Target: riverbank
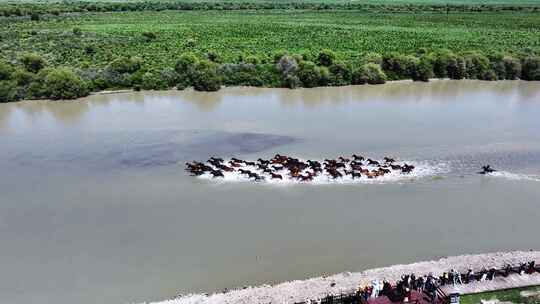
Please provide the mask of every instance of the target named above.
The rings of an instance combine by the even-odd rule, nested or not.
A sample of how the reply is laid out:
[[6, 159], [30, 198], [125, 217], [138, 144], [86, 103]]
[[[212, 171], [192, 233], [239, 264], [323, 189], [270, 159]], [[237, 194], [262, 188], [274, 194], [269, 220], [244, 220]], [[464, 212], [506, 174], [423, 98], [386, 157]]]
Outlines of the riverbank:
[[0, 59], [0, 103], [25, 99], [74, 99], [96, 91], [117, 89], [152, 90], [192, 87], [201, 91], [214, 91], [226, 86], [286, 87], [290, 88], [340, 86], [355, 84], [380, 84], [390, 80], [410, 79], [420, 81], [436, 78], [495, 80], [511, 79], [540, 80], [540, 51], [536, 43], [540, 14], [533, 12], [511, 14], [503, 12], [444, 14], [429, 12], [418, 14], [398, 13], [386, 14], [351, 11], [279, 11], [269, 10], [224, 11], [143, 11], [115, 13], [82, 13], [78, 16], [49, 15], [37, 20], [0, 18], [0, 24], [6, 25], [0, 35], [4, 44]]
[[305, 302], [312, 300], [321, 299], [329, 295], [354, 292], [360, 286], [370, 285], [373, 279], [386, 280], [393, 282], [398, 281], [402, 275], [413, 273], [421, 275], [431, 273], [436, 276], [453, 269], [462, 272], [472, 269], [477, 272], [485, 268], [503, 268], [506, 264], [516, 265], [530, 261], [540, 262], [540, 251], [513, 251], [448, 257], [435, 260], [403, 265], [396, 265], [353, 273], [348, 272], [327, 276], [318, 277], [305, 280], [299, 280], [282, 283], [274, 286], [265, 285], [256, 287], [247, 287], [242, 289], [232, 290], [226, 293], [217, 293], [209, 295], [203, 294], [192, 294], [165, 301], [152, 303], [169, 304], [215, 304], [219, 303], [238, 304], [269, 303], [290, 303]]

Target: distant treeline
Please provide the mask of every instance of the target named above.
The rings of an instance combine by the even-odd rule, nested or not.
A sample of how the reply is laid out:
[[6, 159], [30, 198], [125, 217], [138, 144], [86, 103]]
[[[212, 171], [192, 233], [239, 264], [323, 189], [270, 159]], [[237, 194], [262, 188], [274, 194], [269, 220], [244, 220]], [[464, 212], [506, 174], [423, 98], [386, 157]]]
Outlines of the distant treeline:
[[484, 4], [402, 4], [398, 3], [392, 4], [379, 4], [373, 3], [369, 4], [358, 2], [299, 2], [293, 1], [289, 2], [259, 1], [199, 1], [151, 1], [129, 2], [107, 2], [101, 1], [97, 2], [85, 1], [65, 1], [56, 3], [0, 3], [0, 16], [36, 16], [44, 14], [58, 15], [64, 13], [142, 11], [187, 10], [261, 10], [276, 9], [287, 10], [291, 9], [312, 10], [356, 10], [372, 12], [439, 12], [443, 13], [462, 12], [534, 11], [540, 11], [540, 5]]
[[74, 69], [67, 67], [50, 67], [42, 57], [36, 54], [24, 54], [14, 63], [0, 62], [0, 102], [8, 102], [17, 100], [46, 98], [55, 99], [70, 99], [85, 96], [91, 92], [109, 89], [160, 90], [175, 88], [182, 89], [190, 87], [200, 91], [215, 91], [225, 86], [288, 87], [286, 88], [375, 84], [382, 84], [389, 80], [411, 79], [415, 81], [427, 81], [431, 78], [476, 79], [489, 81], [520, 79], [534, 81], [540, 81], [540, 56], [533, 54], [523, 54], [517, 57], [501, 53], [484, 54], [476, 51], [465, 52], [460, 54], [444, 49], [429, 53], [421, 50], [413, 55], [393, 53], [382, 55], [375, 53], [366, 54], [356, 62], [340, 62], [333, 51], [325, 49], [312, 58], [280, 51], [273, 54], [273, 61], [264, 63], [254, 56], [248, 56], [235, 63], [221, 63], [217, 54], [209, 52], [205, 58], [200, 58], [191, 53], [185, 53], [180, 56], [174, 66], [162, 69], [155, 69], [138, 57], [119, 57], [103, 68]]

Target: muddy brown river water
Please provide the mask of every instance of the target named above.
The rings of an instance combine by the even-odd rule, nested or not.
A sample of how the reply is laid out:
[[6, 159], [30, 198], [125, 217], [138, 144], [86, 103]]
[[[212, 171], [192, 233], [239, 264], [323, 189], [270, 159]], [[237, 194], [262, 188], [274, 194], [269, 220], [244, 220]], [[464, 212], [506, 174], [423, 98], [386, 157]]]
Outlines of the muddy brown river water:
[[[215, 93], [165, 91], [99, 95], [76, 101], [32, 101], [0, 105], [0, 294], [2, 303], [128, 303], [169, 298], [179, 293], [213, 291], [246, 285], [254, 285], [416, 261], [457, 254], [516, 249], [540, 249], [540, 82], [434, 81], [430, 83], [397, 82], [386, 85], [292, 90], [284, 89], [228, 88]], [[276, 153], [319, 159], [360, 153], [378, 158], [388, 155], [422, 165], [425, 173], [379, 183], [259, 184], [231, 180], [219, 181], [190, 177], [183, 169], [183, 162], [215, 156], [251, 159], [270, 157]], [[488, 177], [476, 174], [482, 164], [489, 164], [501, 171]]]

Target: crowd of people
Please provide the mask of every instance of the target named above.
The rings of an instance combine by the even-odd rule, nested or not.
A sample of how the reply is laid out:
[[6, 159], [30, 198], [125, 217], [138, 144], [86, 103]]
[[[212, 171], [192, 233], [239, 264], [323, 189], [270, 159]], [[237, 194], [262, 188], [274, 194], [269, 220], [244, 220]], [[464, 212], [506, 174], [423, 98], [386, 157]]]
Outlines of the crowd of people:
[[312, 181], [316, 176], [325, 175], [333, 179], [336, 179], [348, 176], [353, 179], [364, 177], [370, 179], [380, 177], [393, 172], [398, 172], [401, 174], [407, 174], [413, 172], [414, 166], [406, 163], [398, 164], [395, 159], [389, 157], [385, 157], [381, 160], [376, 160], [359, 155], [353, 154], [352, 157], [339, 157], [336, 159], [325, 159], [324, 161], [310, 160], [303, 160], [283, 155], [277, 154], [271, 159], [259, 159], [256, 161], [248, 161], [235, 158], [228, 160], [212, 157], [205, 163], [195, 161], [190, 163], [186, 163], [186, 170], [195, 176], [199, 176], [207, 174], [215, 178], [224, 177], [227, 172], [235, 172], [253, 181], [262, 181], [266, 179], [273, 179], [282, 180], [286, 177], [296, 180], [305, 182]]
[[536, 267], [535, 262], [530, 260], [530, 262], [521, 264], [517, 267], [513, 267], [508, 265], [501, 269], [483, 269], [477, 273], [470, 269], [465, 273], [461, 273], [453, 269], [438, 276], [431, 274], [420, 276], [413, 274], [403, 275], [400, 280], [392, 284], [386, 280], [373, 280], [370, 285], [360, 287], [357, 292], [357, 296], [361, 298], [366, 302], [371, 298], [375, 298], [381, 296], [386, 296], [393, 302], [408, 302], [412, 291], [422, 292], [428, 298], [431, 303], [436, 303], [437, 295], [437, 291], [440, 286], [468, 284], [475, 282], [490, 281], [497, 277], [506, 277], [513, 273], [522, 274], [531, 274], [536, 272], [540, 272], [540, 267]]

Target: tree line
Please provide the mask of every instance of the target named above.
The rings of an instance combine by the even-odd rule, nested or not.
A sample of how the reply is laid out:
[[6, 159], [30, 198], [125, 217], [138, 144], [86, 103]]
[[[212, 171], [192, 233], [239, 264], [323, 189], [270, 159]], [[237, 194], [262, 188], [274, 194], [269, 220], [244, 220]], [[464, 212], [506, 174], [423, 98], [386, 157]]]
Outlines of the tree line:
[[29, 16], [34, 19], [39, 18], [40, 15], [49, 14], [57, 15], [64, 13], [143, 11], [188, 10], [265, 10], [275, 9], [288, 10], [292, 9], [311, 10], [356, 10], [372, 12], [439, 12], [443, 13], [460, 12], [489, 12], [512, 11], [540, 11], [540, 5], [485, 4], [410, 4], [398, 3], [386, 4], [351, 2], [276, 1], [180, 1], [139, 1], [135, 2], [77, 1], [67, 1], [55, 3], [0, 3], [0, 16]]
[[381, 54], [373, 53], [363, 54], [358, 60], [351, 62], [340, 61], [332, 50], [324, 49], [314, 56], [289, 53], [285, 51], [274, 52], [271, 62], [261, 62], [256, 56], [248, 56], [235, 63], [221, 63], [218, 54], [209, 51], [203, 59], [191, 53], [184, 53], [179, 56], [174, 66], [161, 69], [154, 69], [138, 57], [119, 57], [103, 68], [76, 69], [68, 67], [50, 67], [44, 58], [36, 54], [24, 54], [15, 62], [0, 62], [0, 102], [7, 102], [25, 99], [72, 99], [85, 96], [92, 92], [110, 89], [161, 90], [176, 88], [180, 90], [191, 87], [199, 91], [216, 91], [225, 86], [285, 87], [287, 88], [373, 84], [382, 84], [389, 80], [411, 79], [415, 81], [428, 81], [432, 78], [467, 79], [476, 79], [489, 81], [521, 79], [531, 81], [540, 81], [540, 56], [531, 53], [514, 56], [496, 52], [487, 55], [477, 51], [471, 51], [458, 54], [446, 49], [429, 52], [421, 50], [415, 54], [407, 55], [396, 53]]

